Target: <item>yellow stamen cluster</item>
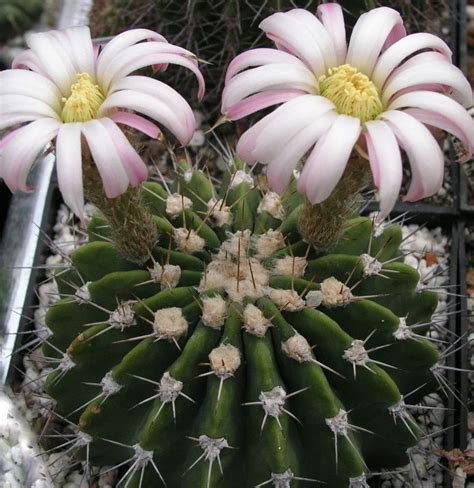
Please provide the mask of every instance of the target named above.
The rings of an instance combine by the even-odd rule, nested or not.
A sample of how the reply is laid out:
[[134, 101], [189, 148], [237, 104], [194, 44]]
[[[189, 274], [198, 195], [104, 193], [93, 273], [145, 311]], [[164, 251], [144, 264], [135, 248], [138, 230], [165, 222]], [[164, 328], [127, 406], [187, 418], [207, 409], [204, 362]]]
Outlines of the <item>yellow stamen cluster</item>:
[[96, 84], [88, 73], [79, 73], [77, 76], [77, 82], [71, 86], [71, 93], [68, 98], [63, 98], [63, 108], [61, 113], [61, 117], [64, 122], [85, 122], [94, 119], [99, 108], [103, 102], [105, 97], [100, 87]]
[[345, 64], [328, 70], [328, 74], [319, 77], [320, 94], [333, 102], [340, 114], [344, 114], [359, 118], [363, 122], [374, 119], [382, 112], [383, 108], [381, 100], [377, 89], [373, 83], [367, 76], [348, 64]]

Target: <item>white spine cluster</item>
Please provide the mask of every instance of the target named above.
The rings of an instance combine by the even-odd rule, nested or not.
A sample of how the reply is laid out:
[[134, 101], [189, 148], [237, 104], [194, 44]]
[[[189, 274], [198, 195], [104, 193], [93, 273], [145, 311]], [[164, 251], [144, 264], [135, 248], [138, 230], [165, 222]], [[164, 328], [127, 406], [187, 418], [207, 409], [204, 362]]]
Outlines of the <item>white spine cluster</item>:
[[319, 290], [311, 290], [306, 294], [305, 298], [306, 306], [309, 307], [314, 308], [318, 308], [322, 303], [324, 298], [323, 293]]
[[307, 265], [307, 260], [303, 257], [285, 256], [284, 258], [276, 259], [273, 264], [272, 274], [277, 275], [284, 275], [296, 277], [301, 277], [304, 275]]
[[280, 386], [276, 386], [272, 390], [260, 393], [259, 397], [262, 407], [264, 411], [267, 416], [271, 416], [277, 418], [282, 414], [287, 396], [285, 390]]
[[254, 180], [252, 176], [244, 171], [240, 170], [237, 170], [232, 177], [230, 185], [230, 188], [233, 189], [240, 185], [241, 183], [245, 183], [248, 184], [252, 189], [254, 186]]
[[270, 229], [256, 238], [255, 242], [255, 246], [256, 254], [260, 259], [269, 257], [277, 251], [285, 246], [284, 236], [281, 232], [274, 230]]
[[383, 264], [369, 254], [362, 254], [360, 257], [363, 267], [363, 277], [369, 277], [375, 275], [379, 275], [382, 270]]
[[412, 339], [414, 336], [413, 332], [409, 326], [407, 325], [406, 320], [404, 317], [400, 317], [399, 320], [399, 324], [397, 329], [393, 334], [394, 338], [398, 340], [405, 340]]
[[90, 302], [91, 300], [91, 295], [89, 290], [89, 286], [92, 282], [89, 281], [77, 289], [74, 295], [74, 299], [77, 303], [82, 304], [86, 304]]
[[213, 197], [207, 203], [208, 212], [211, 219], [217, 227], [222, 227], [222, 226], [231, 224], [232, 220], [232, 213], [230, 207], [224, 204], [224, 200], [220, 199], [218, 200]]
[[174, 402], [181, 394], [183, 387], [183, 383], [180, 381], [173, 378], [169, 373], [170, 372], [165, 372], [162, 377], [159, 384], [158, 391], [158, 397], [161, 402], [164, 403]]
[[117, 308], [113, 311], [111, 313], [109, 317], [108, 322], [113, 327], [122, 331], [127, 328], [131, 326], [136, 324], [135, 316], [134, 311], [132, 307], [130, 302], [124, 302], [119, 304]]
[[370, 488], [370, 486], [367, 481], [366, 478], [365, 474], [361, 475], [361, 476], [349, 479], [349, 484], [348, 488]]
[[314, 360], [311, 347], [307, 341], [303, 336], [299, 334], [295, 334], [286, 341], [282, 343], [282, 349], [287, 356], [295, 360], [300, 363], [311, 361], [315, 361]]
[[281, 220], [285, 217], [285, 212], [281, 200], [280, 196], [276, 193], [272, 191], [265, 193], [257, 209], [257, 213], [260, 214], [266, 212], [276, 219]]
[[209, 355], [209, 359], [212, 372], [219, 378], [226, 379], [234, 375], [241, 363], [240, 352], [235, 346], [228, 344], [222, 344], [211, 351]]
[[182, 251], [192, 254], [203, 250], [205, 246], [205, 242], [203, 238], [199, 236], [195, 230], [191, 229], [182, 228], [178, 228], [174, 230], [174, 235], [173, 235], [177, 248]]
[[158, 263], [154, 263], [153, 268], [148, 268], [150, 276], [154, 283], [160, 283], [162, 289], [173, 288], [177, 286], [181, 277], [181, 270], [180, 266], [168, 264], [162, 265]]
[[123, 386], [115, 381], [112, 376], [112, 372], [108, 371], [106, 374], [102, 379], [100, 383], [102, 388], [102, 393], [107, 397], [111, 395], [115, 394], [121, 390]]
[[166, 212], [172, 219], [182, 214], [185, 209], [192, 208], [192, 201], [187, 197], [183, 195], [177, 193], [173, 193], [167, 197], [166, 202]]
[[370, 359], [368, 354], [365, 348], [363, 340], [354, 340], [349, 348], [344, 351], [343, 358], [350, 362], [355, 366], [366, 366]]
[[202, 300], [202, 315], [201, 317], [204, 324], [209, 327], [217, 329], [223, 326], [226, 318], [227, 310], [227, 302], [219, 295], [214, 297], [207, 297]]
[[341, 408], [338, 413], [333, 417], [324, 420], [333, 433], [337, 435], [346, 436], [348, 435], [348, 430], [350, 426], [348, 420], [348, 415], [346, 411]]
[[58, 366], [58, 370], [62, 372], [66, 372], [72, 369], [76, 366], [76, 364], [67, 352], [65, 353], [64, 353], [62, 358]]
[[251, 334], [261, 338], [265, 336], [267, 329], [271, 326], [271, 322], [263, 315], [262, 311], [252, 304], [248, 304], [245, 308], [243, 314], [243, 327], [245, 331]]
[[350, 288], [343, 283], [338, 280], [334, 277], [330, 277], [322, 281], [320, 286], [323, 297], [322, 302], [324, 306], [329, 308], [334, 307], [338, 307], [348, 305], [353, 300], [353, 296]]
[[154, 313], [154, 320], [153, 329], [159, 339], [176, 340], [187, 334], [188, 328], [188, 323], [184, 316], [183, 316], [181, 308], [175, 307], [168, 308], [160, 309]]
[[277, 289], [269, 288], [267, 292], [268, 296], [275, 304], [280, 310], [283, 310], [293, 312], [302, 310], [305, 306], [305, 302], [299, 295], [295, 290], [281, 289]]

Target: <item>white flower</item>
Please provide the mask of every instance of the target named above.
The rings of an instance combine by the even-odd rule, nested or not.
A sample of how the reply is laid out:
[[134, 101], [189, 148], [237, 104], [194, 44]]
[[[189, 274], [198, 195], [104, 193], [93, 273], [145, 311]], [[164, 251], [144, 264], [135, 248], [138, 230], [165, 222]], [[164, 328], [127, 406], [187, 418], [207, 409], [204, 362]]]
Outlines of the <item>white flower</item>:
[[317, 17], [305, 10], [297, 9], [272, 15], [261, 22], [260, 27], [275, 44], [277, 49], [254, 49], [237, 56], [228, 67], [221, 111], [230, 119], [236, 120], [262, 109], [278, 104], [282, 105], [259, 121], [242, 135], [237, 148], [238, 155], [247, 162], [268, 164], [268, 181], [273, 190], [281, 193], [289, 181], [296, 164], [309, 152], [297, 188], [313, 203], [320, 203], [330, 195], [340, 178], [355, 146], [368, 154], [375, 185], [379, 190], [381, 202], [379, 218], [386, 216], [396, 202], [402, 181], [402, 163], [400, 147], [407, 153], [412, 172], [412, 183], [404, 200], [413, 201], [436, 193], [442, 184], [444, 160], [441, 150], [425, 124], [441, 128], [456, 136], [465, 146], [464, 159], [469, 159], [473, 152], [474, 138], [474, 124], [464, 107], [472, 104], [472, 90], [461, 71], [451, 64], [451, 51], [443, 41], [434, 35], [423, 33], [407, 35], [399, 13], [387, 7], [376, 8], [362, 15], [356, 24], [348, 47], [341, 6], [335, 4], [323, 4], [318, 7]]
[[160, 123], [176, 136], [182, 144], [188, 144], [195, 130], [195, 120], [191, 108], [182, 96], [163, 82], [144, 76], [127, 76], [132, 72], [150, 65], [162, 71], [169, 64], [181, 65], [193, 71], [199, 82], [199, 99], [204, 95], [204, 82], [195, 57], [188, 51], [168, 43], [164, 37], [147, 29], [130, 30], [115, 37], [100, 52], [93, 46], [88, 27], [78, 27], [61, 31], [31, 34], [25, 39], [29, 48], [14, 59], [13, 69], [0, 72], [0, 130], [24, 124], [6, 135], [0, 142], [0, 175], [12, 191], [18, 190], [29, 191], [26, 181], [28, 173], [37, 156], [51, 140], [56, 139], [56, 155], [59, 186], [65, 201], [80, 218], [84, 218], [83, 201], [81, 136], [86, 142], [102, 179], [106, 196], [112, 199], [123, 193], [129, 185], [136, 186], [147, 178], [147, 167], [116, 124], [129, 126], [155, 138], [160, 134], [160, 129], [152, 120]]

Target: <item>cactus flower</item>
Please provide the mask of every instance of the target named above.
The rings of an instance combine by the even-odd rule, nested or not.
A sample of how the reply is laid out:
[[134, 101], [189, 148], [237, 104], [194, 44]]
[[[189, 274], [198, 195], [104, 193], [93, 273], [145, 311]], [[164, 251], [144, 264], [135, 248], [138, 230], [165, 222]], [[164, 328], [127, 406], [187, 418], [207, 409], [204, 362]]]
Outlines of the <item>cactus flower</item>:
[[376, 8], [362, 15], [357, 21], [347, 46], [342, 8], [336, 4], [323, 4], [318, 7], [316, 16], [305, 10], [297, 9], [272, 15], [261, 22], [260, 27], [277, 48], [252, 49], [237, 56], [228, 67], [221, 110], [229, 120], [236, 120], [263, 109], [279, 104], [281, 105], [246, 131], [239, 140], [237, 152], [242, 159], [251, 164], [258, 162], [268, 165], [267, 176], [273, 190], [283, 192], [298, 162], [308, 153], [297, 187], [314, 204], [324, 201], [332, 192], [342, 175], [354, 149], [369, 160], [374, 183], [378, 189], [381, 203], [379, 218], [385, 217], [393, 207], [398, 197], [402, 181], [402, 161], [400, 148], [406, 152], [411, 168], [412, 181], [404, 200], [413, 201], [435, 194], [441, 187], [444, 171], [443, 153], [435, 139], [425, 125], [441, 128], [455, 136], [464, 145], [463, 160], [471, 158], [474, 142], [474, 124], [465, 108], [472, 104], [472, 89], [460, 70], [451, 63], [451, 50], [440, 38], [427, 33], [406, 34], [402, 19], [397, 11], [386, 7]]
[[199, 82], [198, 98], [204, 95], [204, 80], [198, 68], [195, 56], [187, 50], [168, 43], [163, 36], [147, 29], [130, 30], [114, 37], [100, 52], [94, 48], [88, 27], [78, 27], [65, 30], [30, 34], [26, 39], [29, 49], [17, 56], [13, 62], [13, 68], [0, 73], [0, 130], [14, 128], [0, 142], [0, 175], [11, 190], [31, 191], [26, 181], [28, 173], [38, 155], [51, 141], [55, 140], [58, 181], [64, 200], [79, 217], [83, 218], [82, 151], [81, 137], [85, 142], [102, 179], [105, 193], [109, 199], [123, 194], [129, 185], [136, 186], [147, 178], [147, 168], [118, 125], [128, 126], [156, 139], [160, 132], [157, 122], [174, 134], [181, 144], [188, 144], [195, 130], [195, 119], [191, 108], [182, 96], [163, 82], [141, 75], [128, 76], [138, 69], [149, 66], [162, 70], [169, 64], [181, 65], [193, 71]]

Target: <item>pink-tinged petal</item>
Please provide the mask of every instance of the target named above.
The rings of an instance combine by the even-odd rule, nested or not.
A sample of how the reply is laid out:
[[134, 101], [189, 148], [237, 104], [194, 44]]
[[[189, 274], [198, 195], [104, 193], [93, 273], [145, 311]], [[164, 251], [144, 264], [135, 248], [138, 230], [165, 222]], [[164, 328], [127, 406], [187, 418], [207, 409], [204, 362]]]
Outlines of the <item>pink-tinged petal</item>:
[[421, 122], [443, 129], [455, 136], [463, 143], [467, 150], [468, 154], [472, 154], [474, 146], [474, 121], [466, 110], [459, 104], [447, 96], [437, 93], [426, 91], [415, 91], [395, 98], [390, 104], [388, 110], [405, 109], [413, 109], [405, 112], [409, 113]]
[[69, 123], [61, 125], [57, 136], [56, 145], [56, 166], [59, 188], [65, 202], [77, 217], [83, 222], [85, 221], [82, 167], [81, 130], [81, 123]]
[[117, 150], [128, 177], [132, 186], [137, 186], [148, 178], [148, 171], [146, 166], [142, 159], [135, 150], [123, 133], [113, 121], [108, 118], [103, 118], [98, 120], [106, 129]]
[[54, 34], [45, 32], [39, 33], [30, 33], [25, 36], [26, 43], [31, 49], [39, 60], [41, 67], [47, 75], [56, 85], [64, 96], [69, 96], [71, 84], [75, 81], [77, 73], [71, 60], [69, 59], [66, 51]]
[[26, 114], [11, 113], [7, 114], [0, 114], [0, 131], [18, 124], [22, 124], [26, 122], [30, 122], [38, 119], [43, 118], [43, 116], [32, 114]]
[[19, 190], [26, 192], [32, 191], [27, 185], [26, 180], [31, 167], [40, 153], [44, 150], [47, 144], [56, 136], [60, 123], [55, 120], [47, 118], [35, 121], [15, 131], [3, 145], [1, 155], [2, 163], [0, 175], [12, 192]]
[[292, 173], [298, 163], [324, 133], [328, 131], [337, 117], [337, 112], [331, 111], [318, 116], [317, 119], [297, 133], [274, 159], [269, 163], [267, 171], [267, 176], [269, 185], [272, 190], [277, 192], [282, 193], [290, 181]]
[[360, 16], [356, 24], [352, 33], [348, 49], [346, 62], [370, 77], [376, 63], [378, 57], [391, 33], [394, 29], [398, 36], [403, 36], [404, 28], [401, 32], [397, 27], [403, 27], [403, 22], [401, 16], [397, 11], [387, 7], [379, 7], [368, 12]]
[[443, 153], [438, 144], [428, 129], [421, 123], [411, 116], [399, 110], [391, 110], [381, 114], [380, 118], [386, 121], [395, 134], [401, 146], [406, 152], [411, 165], [412, 181], [407, 194], [403, 199], [407, 201], [415, 201], [435, 194], [441, 187], [444, 174], [444, 158]]
[[1, 177], [3, 157], [2, 159], [1, 155], [1, 151], [16, 137], [17, 137], [19, 133], [21, 135], [23, 127], [19, 128], [11, 131], [1, 138], [0, 139], [0, 177]]
[[365, 135], [368, 151], [370, 164], [375, 186], [379, 189], [380, 203], [380, 209], [376, 219], [380, 221], [385, 219], [393, 208], [398, 198], [401, 186], [403, 174], [402, 160], [397, 140], [393, 132], [385, 121], [378, 120], [366, 122], [365, 127], [367, 131]]
[[47, 76], [47, 72], [43, 68], [39, 59], [32, 51], [33, 50], [28, 49], [15, 56], [12, 63], [12, 69], [25, 69]]
[[259, 26], [266, 34], [268, 38], [272, 40], [276, 39], [277, 42], [284, 41], [286, 49], [292, 54], [301, 59], [316, 76], [322, 75], [327, 69], [322, 51], [322, 47], [307, 30], [303, 28], [301, 22], [289, 15], [289, 12], [285, 13], [278, 12], [268, 17], [261, 22]]
[[258, 138], [253, 154], [260, 163], [264, 164], [268, 164], [283, 151], [287, 144], [291, 144], [291, 139], [299, 132], [309, 125], [317, 118], [329, 111], [335, 111], [335, 106], [326, 98], [318, 96], [304, 95], [288, 102], [281, 107], [278, 112], [276, 110], [270, 123], [263, 129]]
[[258, 49], [252, 49], [236, 56], [229, 65], [226, 72], [225, 83], [229, 83], [230, 79], [240, 72], [250, 67], [252, 67], [276, 63], [284, 63], [295, 64], [300, 66], [305, 64], [295, 56], [279, 50], [268, 48], [260, 48]]
[[123, 108], [123, 109], [136, 111], [148, 116], [162, 124], [174, 134], [183, 145], [188, 144], [194, 134], [195, 127], [189, 127], [187, 118], [180, 113], [175, 113], [168, 104], [150, 95], [130, 90], [121, 90], [108, 97], [102, 105], [97, 115], [99, 117], [107, 116], [108, 110]]
[[196, 59], [194, 55], [185, 49], [166, 43], [153, 41], [132, 46], [123, 51], [120, 55], [111, 60], [106, 69], [107, 70], [100, 72], [98, 68], [98, 81], [102, 88], [106, 93], [109, 89], [110, 85], [138, 69], [148, 66], [167, 64], [175, 64], [183, 66], [189, 69], [195, 73], [200, 84], [200, 93], [203, 93], [204, 87], [204, 81], [198, 68]]
[[36, 116], [40, 116], [47, 117], [59, 120], [59, 116], [49, 105], [42, 101], [29, 96], [19, 95], [3, 95], [0, 97], [2, 114], [6, 115], [11, 113], [18, 114], [30, 114]]
[[187, 128], [191, 135], [194, 133], [196, 124], [193, 112], [186, 100], [175, 90], [168, 85], [158, 80], [143, 76], [128, 76], [120, 80], [112, 85], [110, 96], [113, 92], [121, 90], [130, 90], [152, 96], [166, 105], [171, 109]]
[[336, 54], [337, 66], [345, 63], [347, 49], [346, 34], [343, 12], [341, 6], [335, 3], [320, 4], [317, 9], [317, 14], [332, 39], [333, 44]]
[[108, 68], [109, 63], [117, 57], [121, 56], [124, 49], [142, 41], [154, 41], [167, 43], [166, 39], [161, 35], [149, 29], [134, 29], [132, 30], [128, 30], [116, 36], [105, 45], [100, 54], [97, 60], [97, 75], [98, 79], [102, 78], [103, 74]]
[[307, 160], [297, 184], [298, 191], [305, 194], [312, 204], [320, 203], [330, 196], [341, 177], [344, 171], [354, 146], [360, 134], [361, 130], [359, 119], [345, 115], [339, 115], [326, 133], [319, 139]]
[[387, 79], [393, 71], [403, 60], [421, 50], [426, 49], [434, 50], [445, 56], [446, 60], [450, 62], [452, 53], [447, 44], [438, 37], [427, 33], [415, 33], [407, 36], [401, 39], [388, 48], [379, 58], [376, 65], [371, 78], [377, 87], [383, 87]]
[[158, 126], [146, 119], [136, 114], [131, 113], [123, 111], [117, 111], [109, 116], [110, 119], [119, 124], [126, 125], [139, 131], [149, 136], [150, 138], [155, 139], [160, 135], [161, 131]]
[[288, 11], [286, 14], [297, 20], [306, 31], [310, 34], [313, 39], [313, 43], [319, 47], [321, 51], [325, 64], [326, 68], [332, 67], [337, 65], [337, 60], [336, 53], [332, 39], [323, 25], [317, 17], [305, 9], [300, 9], [296, 8]]
[[253, 154], [257, 141], [258, 137], [263, 129], [269, 124], [275, 115], [284, 105], [283, 105], [270, 114], [266, 116], [253, 125], [241, 135], [236, 147], [236, 154], [240, 159], [250, 165], [256, 163], [256, 159]]
[[0, 96], [7, 94], [28, 96], [41, 101], [48, 105], [58, 113], [61, 109], [61, 94], [55, 84], [45, 77], [37, 73], [30, 71], [18, 69], [0, 71]]
[[268, 107], [286, 102], [297, 97], [304, 95], [305, 91], [288, 89], [286, 90], [271, 90], [253, 95], [229, 107], [225, 114], [228, 119], [234, 121], [238, 120], [251, 114]]
[[400, 91], [415, 86], [425, 84], [440, 84], [449, 87], [452, 91], [452, 97], [466, 107], [472, 105], [472, 88], [460, 69], [449, 63], [439, 62], [425, 62], [417, 64], [411, 64], [408, 68], [402, 67], [395, 71], [388, 80], [382, 93], [382, 101], [384, 105], [387, 105], [391, 98]]
[[105, 127], [97, 120], [92, 120], [82, 124], [82, 132], [88, 144], [92, 157], [101, 177], [105, 193], [108, 198], [115, 198], [124, 193], [128, 187], [129, 179], [116, 148]]
[[296, 89], [309, 93], [316, 94], [318, 89], [316, 80], [311, 72], [306, 68], [301, 67], [289, 64], [280, 64], [278, 63], [254, 68], [238, 74], [229, 81], [223, 90], [222, 99], [222, 112], [224, 113], [232, 106], [249, 96], [261, 91], [272, 90]]

